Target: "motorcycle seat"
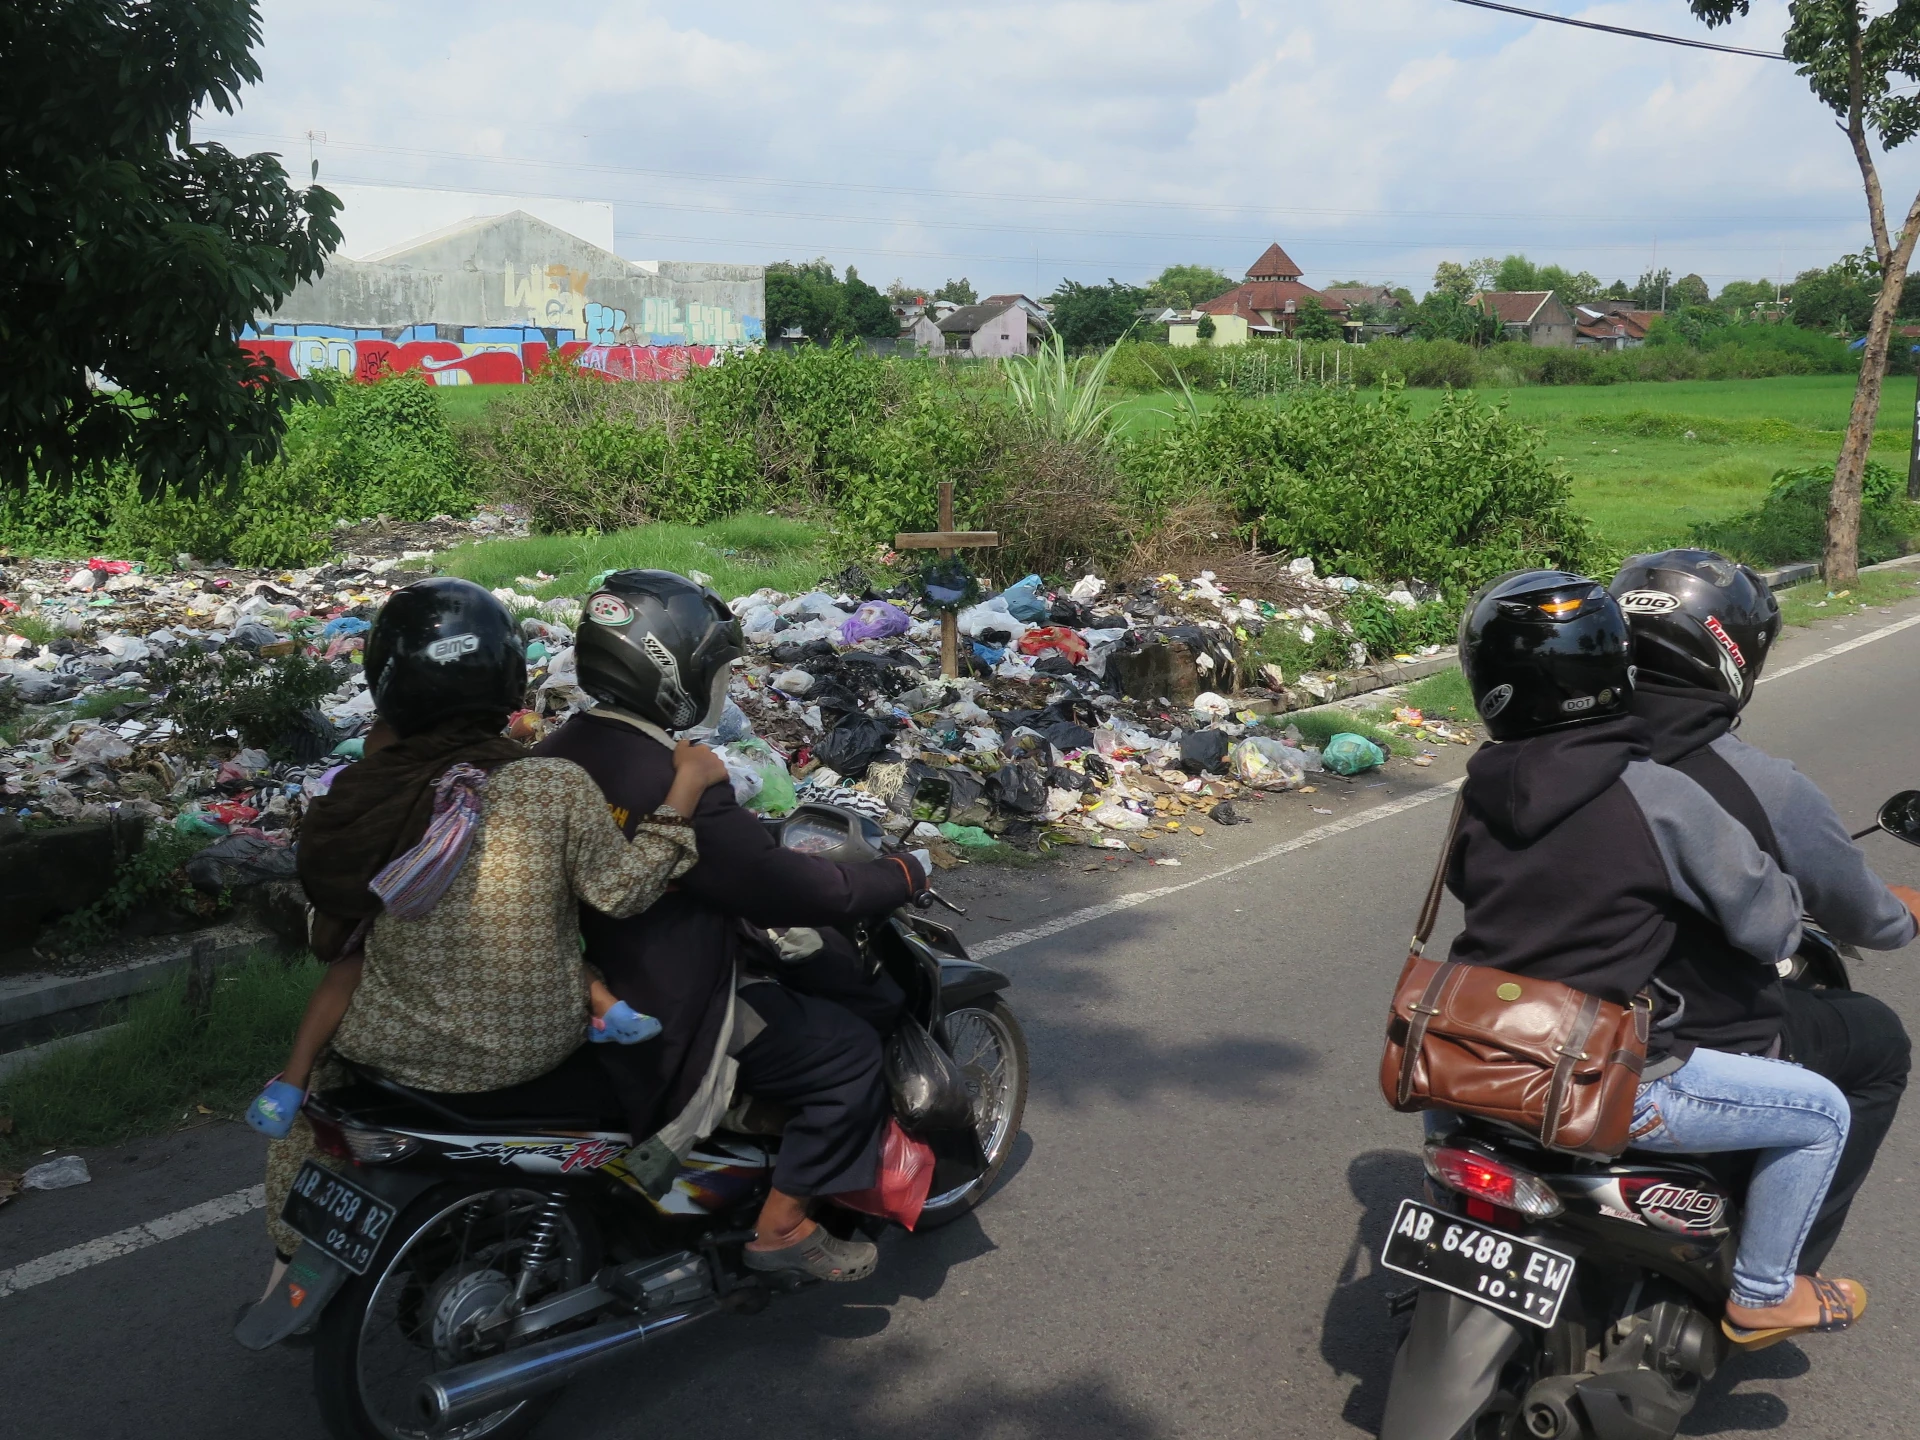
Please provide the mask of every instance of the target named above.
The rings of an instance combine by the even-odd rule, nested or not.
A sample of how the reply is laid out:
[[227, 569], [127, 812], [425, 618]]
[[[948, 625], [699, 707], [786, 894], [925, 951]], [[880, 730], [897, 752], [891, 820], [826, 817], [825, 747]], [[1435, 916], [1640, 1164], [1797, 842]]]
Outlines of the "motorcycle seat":
[[327, 1090], [319, 1099], [326, 1108], [349, 1119], [373, 1126], [477, 1134], [538, 1133], [550, 1131], [628, 1132], [630, 1121], [604, 1069], [584, 1046], [554, 1070], [521, 1084], [490, 1091], [457, 1094], [425, 1091], [402, 1084], [374, 1068], [340, 1059], [351, 1078], [349, 1084]]

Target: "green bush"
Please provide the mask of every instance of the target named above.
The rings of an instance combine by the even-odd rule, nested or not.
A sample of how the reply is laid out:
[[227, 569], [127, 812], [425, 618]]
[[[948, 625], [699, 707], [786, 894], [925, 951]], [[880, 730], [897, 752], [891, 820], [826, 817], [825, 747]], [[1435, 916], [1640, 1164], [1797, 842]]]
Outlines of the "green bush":
[[185, 863], [212, 841], [205, 835], [182, 835], [163, 823], [149, 826], [143, 845], [123, 862], [107, 892], [96, 902], [61, 919], [52, 936], [57, 948], [67, 950], [100, 943], [110, 939], [125, 919], [143, 906], [165, 903], [184, 914], [196, 914], [199, 895], [185, 876]]
[[1390, 388], [1377, 400], [1349, 389], [1308, 390], [1282, 409], [1229, 403], [1125, 444], [1120, 457], [1144, 526], [1199, 488], [1227, 498], [1248, 536], [1278, 554], [1313, 557], [1323, 569], [1371, 579], [1419, 578], [1454, 597], [1507, 570], [1547, 564], [1584, 568], [1600, 559], [1591, 532], [1570, 506], [1570, 480], [1540, 457], [1535, 432], [1467, 395], [1449, 395], [1426, 416], [1415, 416], [1404, 396]]
[[263, 749], [277, 758], [288, 758], [292, 741], [310, 724], [304, 717], [322, 698], [340, 686], [343, 677], [334, 664], [315, 657], [296, 654], [260, 661], [237, 646], [213, 653], [185, 649], [177, 658], [154, 661], [150, 676], [156, 690], [167, 691], [157, 713], [176, 722], [183, 737], [197, 750], [232, 731], [246, 745]]
[[[1824, 551], [1826, 511], [1834, 473], [1829, 465], [1778, 471], [1766, 499], [1756, 508], [1730, 519], [1696, 525], [1691, 532], [1694, 543], [1756, 565], [1769, 566], [1818, 560]], [[1863, 478], [1858, 557], [1861, 564], [1876, 563], [1906, 554], [1913, 538], [1920, 533], [1920, 507], [1905, 500], [1905, 479], [1881, 463], [1869, 461]]]
[[182, 553], [251, 566], [275, 567], [313, 564], [328, 554], [331, 523], [380, 515], [411, 522], [469, 508], [475, 499], [464, 481], [454, 436], [430, 387], [418, 375], [409, 374], [372, 384], [355, 384], [329, 375], [318, 378], [325, 400], [293, 407], [281, 454], [268, 464], [248, 468], [235, 484], [192, 496], [143, 497], [131, 467], [119, 466], [63, 486], [35, 479], [26, 490], [0, 495], [0, 541], [25, 548], [71, 554], [106, 552], [166, 564]]

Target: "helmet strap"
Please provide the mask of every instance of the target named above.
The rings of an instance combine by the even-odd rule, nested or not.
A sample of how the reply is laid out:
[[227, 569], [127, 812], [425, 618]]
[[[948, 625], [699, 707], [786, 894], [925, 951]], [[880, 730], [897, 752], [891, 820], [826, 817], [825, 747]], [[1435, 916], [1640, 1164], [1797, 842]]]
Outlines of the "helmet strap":
[[677, 747], [676, 739], [666, 730], [643, 718], [612, 706], [598, 705], [588, 712], [592, 716], [614, 720], [634, 728], [671, 750]]

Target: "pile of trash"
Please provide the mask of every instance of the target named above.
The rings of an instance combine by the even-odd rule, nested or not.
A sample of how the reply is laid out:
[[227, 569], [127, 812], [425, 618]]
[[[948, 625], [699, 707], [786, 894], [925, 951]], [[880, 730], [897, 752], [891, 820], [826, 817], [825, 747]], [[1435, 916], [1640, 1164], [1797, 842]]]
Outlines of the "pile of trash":
[[[1208, 571], [1188, 579], [1168, 574], [1113, 589], [1093, 575], [1055, 591], [1033, 576], [958, 612], [963, 675], [940, 675], [940, 615], [903, 586], [877, 591], [857, 567], [800, 596], [760, 590], [731, 602], [748, 643], [722, 721], [712, 734], [742, 803], [774, 816], [810, 799], [854, 806], [950, 865], [983, 848], [1069, 843], [1142, 853], [1145, 842], [1246, 820], [1246, 800], [1381, 766], [1387, 755], [1360, 734], [1338, 734], [1321, 750], [1269, 714], [1287, 684], [1327, 699], [1325, 676], [1282, 676], [1274, 665], [1249, 667], [1249, 645], [1271, 626], [1338, 626], [1333, 610], [1361, 582], [1319, 576], [1301, 559], [1288, 572], [1294, 603], [1234, 596]], [[0, 730], [0, 824], [135, 817], [210, 842], [187, 866], [194, 883], [208, 892], [287, 875], [303, 810], [361, 750], [374, 708], [359, 662], [368, 628], [389, 592], [431, 571], [432, 552], [388, 533], [386, 556], [353, 555], [312, 570], [272, 573], [195, 566], [157, 574], [125, 561], [52, 562], [0, 556], [0, 727], [10, 705], [30, 722]], [[328, 661], [338, 683], [274, 735], [191, 745], [164, 685], [193, 651], [248, 665]], [[530, 668], [529, 700], [510, 733], [531, 742], [592, 701], [577, 687], [573, 642], [584, 596], [536, 599], [545, 575], [494, 591], [520, 615]], [[488, 512], [473, 520], [429, 522], [470, 536], [521, 532], [524, 521]], [[1387, 599], [1412, 606], [1414, 592], [1400, 588]]]

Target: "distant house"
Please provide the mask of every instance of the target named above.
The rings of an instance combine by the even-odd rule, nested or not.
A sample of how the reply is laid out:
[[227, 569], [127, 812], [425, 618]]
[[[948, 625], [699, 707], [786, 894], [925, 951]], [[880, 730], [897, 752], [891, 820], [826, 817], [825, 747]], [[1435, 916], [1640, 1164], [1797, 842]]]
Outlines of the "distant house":
[[1049, 319], [1050, 311], [1047, 306], [1024, 295], [1018, 294], [1002, 294], [985, 297], [981, 303], [992, 305], [1017, 304], [1033, 319], [1044, 322]]
[[918, 311], [902, 318], [898, 340], [901, 347], [909, 347], [918, 352], [933, 354], [943, 353], [945, 347], [943, 335], [936, 320], [924, 311]]
[[[1196, 309], [1214, 317], [1217, 329], [1223, 318], [1234, 317], [1245, 325], [1245, 335], [1260, 337], [1292, 336], [1300, 309], [1308, 299], [1314, 300], [1338, 321], [1346, 320], [1346, 307], [1323, 293], [1300, 283], [1301, 272], [1277, 243], [1271, 244], [1246, 273], [1246, 281], [1238, 287], [1199, 305]], [[1238, 343], [1224, 340], [1217, 332], [1214, 343]]]
[[945, 354], [965, 353], [983, 357], [1026, 356], [1033, 341], [1048, 330], [1045, 320], [1032, 314], [1020, 301], [1022, 297], [998, 297], [994, 300], [958, 308], [937, 323]]
[[1392, 290], [1384, 286], [1371, 286], [1329, 287], [1320, 292], [1328, 302], [1349, 310], [1356, 305], [1367, 305], [1383, 309], [1398, 310], [1402, 303]]
[[1615, 351], [1636, 348], [1644, 344], [1651, 324], [1659, 317], [1659, 312], [1615, 307], [1621, 302], [1613, 302], [1609, 308], [1601, 308], [1607, 301], [1592, 305], [1575, 306], [1576, 330], [1575, 345], [1579, 348], [1611, 350]]
[[1534, 345], [1557, 348], [1572, 348], [1576, 339], [1576, 321], [1572, 311], [1551, 291], [1538, 292], [1483, 292], [1475, 296], [1472, 303], [1497, 318], [1506, 337], [1525, 341]]

